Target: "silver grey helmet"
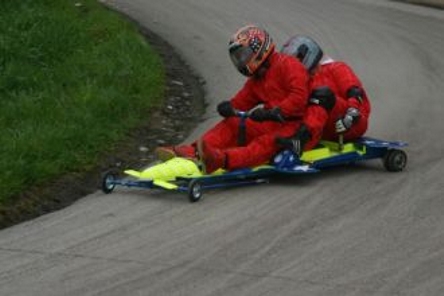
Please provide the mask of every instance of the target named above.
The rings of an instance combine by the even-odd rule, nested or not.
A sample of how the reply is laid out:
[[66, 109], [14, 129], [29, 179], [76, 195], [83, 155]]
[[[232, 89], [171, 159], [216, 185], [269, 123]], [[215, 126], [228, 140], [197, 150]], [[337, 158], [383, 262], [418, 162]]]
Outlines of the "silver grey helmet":
[[307, 69], [310, 73], [318, 64], [323, 56], [323, 52], [320, 46], [311, 38], [307, 36], [301, 35], [297, 35], [290, 38], [282, 47], [281, 52], [298, 58], [301, 62]]

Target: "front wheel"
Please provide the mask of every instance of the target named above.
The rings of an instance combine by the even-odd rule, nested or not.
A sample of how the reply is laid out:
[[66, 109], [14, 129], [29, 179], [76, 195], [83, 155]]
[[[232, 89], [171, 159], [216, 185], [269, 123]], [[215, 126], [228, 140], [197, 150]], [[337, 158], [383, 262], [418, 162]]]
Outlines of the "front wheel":
[[203, 193], [202, 192], [202, 187], [201, 183], [197, 180], [191, 180], [188, 185], [188, 195], [189, 201], [193, 203], [199, 201], [202, 197]]
[[407, 155], [404, 151], [395, 149], [390, 149], [392, 150], [388, 150], [384, 157], [383, 161], [385, 169], [390, 172], [397, 172], [402, 171], [406, 167], [407, 161]]
[[118, 179], [118, 172], [115, 170], [109, 170], [102, 174], [102, 180], [101, 187], [102, 191], [106, 194], [110, 194], [114, 189], [116, 185], [115, 181]]

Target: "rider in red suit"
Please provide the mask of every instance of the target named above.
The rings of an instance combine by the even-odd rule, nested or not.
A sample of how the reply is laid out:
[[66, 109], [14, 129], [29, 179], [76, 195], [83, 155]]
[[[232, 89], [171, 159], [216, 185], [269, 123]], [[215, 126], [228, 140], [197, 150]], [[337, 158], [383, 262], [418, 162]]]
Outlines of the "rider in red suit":
[[[210, 173], [220, 168], [229, 170], [260, 165], [268, 162], [271, 158], [281, 147], [275, 143], [276, 137], [290, 137], [299, 126], [306, 109], [308, 94], [308, 73], [302, 63], [292, 57], [275, 51], [275, 45], [268, 33], [264, 30], [255, 26], [246, 26], [237, 31], [229, 41], [229, 51], [230, 57], [237, 70], [248, 78], [242, 89], [229, 101], [221, 102], [217, 107], [218, 113], [225, 118], [204, 134], [197, 144], [157, 148], [158, 158], [165, 159], [176, 155], [188, 157], [195, 157], [195, 147], [198, 146], [198, 153], [205, 167], [206, 172]], [[246, 143], [242, 146], [238, 145], [240, 119], [236, 115], [236, 110], [247, 111], [256, 108], [246, 121]]]
[[284, 46], [282, 52], [297, 57], [306, 67], [310, 74], [310, 88], [312, 92], [309, 99], [309, 104], [304, 119], [304, 123], [291, 140], [293, 148], [299, 153], [303, 150], [313, 149], [321, 139], [337, 141], [341, 133], [345, 140], [353, 140], [358, 138], [366, 132], [371, 109], [369, 100], [361, 82], [351, 68], [343, 62], [335, 61], [328, 57], [324, 57], [321, 49], [315, 41], [305, 36], [294, 36]]

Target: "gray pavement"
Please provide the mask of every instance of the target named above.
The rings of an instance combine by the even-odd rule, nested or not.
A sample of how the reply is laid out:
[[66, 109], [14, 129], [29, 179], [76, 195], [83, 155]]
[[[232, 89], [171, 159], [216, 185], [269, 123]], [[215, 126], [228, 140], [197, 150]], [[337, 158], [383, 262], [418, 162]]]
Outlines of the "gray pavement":
[[65, 209], [4, 230], [0, 232], [0, 295], [316, 295], [390, 295], [435, 296], [444, 295], [444, 149], [442, 117], [444, 113], [444, 61], [442, 57], [444, 24], [443, 12], [421, 7], [383, 1], [353, 0], [330, 1], [326, 0], [281, 0], [273, 1], [251, 0], [162, 0], [113, 0], [113, 4], [165, 38], [206, 80], [207, 96], [210, 106], [203, 122], [190, 136], [189, 141], [200, 134], [219, 118], [213, 110], [218, 101], [228, 98], [240, 87], [243, 79], [230, 64], [226, 50], [228, 38], [239, 26], [252, 22], [264, 25], [280, 45], [290, 36], [297, 33], [310, 34], [320, 42], [331, 56], [348, 61], [361, 77], [372, 99], [373, 113], [369, 136], [408, 141], [409, 164], [406, 171], [396, 174], [385, 172], [378, 161], [352, 168], [334, 169], [316, 176], [278, 179], [267, 185], [208, 192], [202, 202], [190, 205], [184, 196], [163, 192], [149, 192], [141, 190], [121, 190], [109, 196], [96, 192]]

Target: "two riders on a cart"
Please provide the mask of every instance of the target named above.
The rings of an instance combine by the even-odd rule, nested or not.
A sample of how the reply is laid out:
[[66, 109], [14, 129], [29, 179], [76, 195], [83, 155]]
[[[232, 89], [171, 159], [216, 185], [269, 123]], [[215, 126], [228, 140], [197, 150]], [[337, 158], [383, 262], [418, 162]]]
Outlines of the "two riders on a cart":
[[[276, 51], [276, 46], [272, 39], [264, 29], [252, 25], [241, 28], [233, 35], [229, 43], [229, 54], [232, 62], [239, 72], [248, 77], [244, 85], [231, 100], [218, 103], [217, 112], [224, 118], [208, 131], [197, 141], [188, 145], [182, 145], [170, 147], [157, 147], [156, 152], [158, 158], [165, 161], [176, 156], [194, 159], [199, 159], [202, 163], [204, 172], [209, 174], [219, 169], [230, 170], [261, 165], [269, 162], [274, 155], [284, 148], [289, 148], [299, 155], [304, 151], [314, 148], [321, 139], [336, 141], [340, 139], [353, 140], [362, 136], [367, 129], [370, 110], [370, 103], [361, 83], [349, 66], [342, 62], [335, 61], [323, 55], [323, 51], [315, 41], [305, 36], [295, 36], [284, 45], [281, 52]], [[240, 120], [245, 120], [245, 143], [238, 143]], [[248, 119], [239, 118], [237, 111], [248, 112]]]

